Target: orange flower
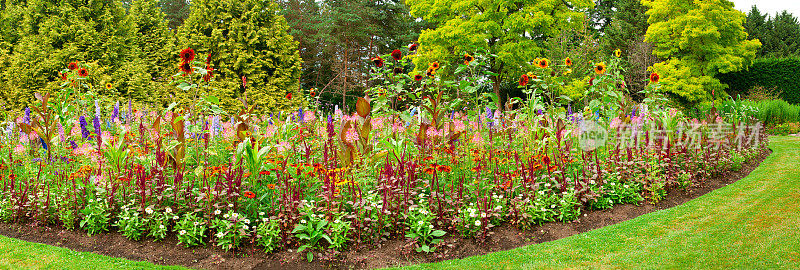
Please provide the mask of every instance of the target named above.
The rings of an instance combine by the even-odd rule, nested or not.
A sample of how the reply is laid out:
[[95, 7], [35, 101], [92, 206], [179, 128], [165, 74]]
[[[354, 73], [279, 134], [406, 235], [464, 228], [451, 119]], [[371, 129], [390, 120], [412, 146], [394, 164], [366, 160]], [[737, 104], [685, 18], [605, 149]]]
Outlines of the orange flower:
[[437, 168], [438, 171], [443, 172], [451, 172], [451, 167], [446, 165], [438, 165]]
[[570, 66], [572, 65], [572, 61], [568, 56], [565, 60], [565, 65]]
[[267, 170], [264, 170], [259, 173], [261, 175], [265, 175], [269, 176], [270, 174], [271, 173]]
[[244, 194], [244, 196], [251, 199], [255, 198], [256, 194], [254, 192], [250, 191], [245, 191]]
[[272, 190], [276, 187], [275, 186], [274, 184], [267, 184], [267, 185], [266, 187], [271, 190]]
[[77, 62], [70, 62], [67, 67], [69, 68], [67, 69], [73, 70], [73, 71], [77, 69], [78, 69], [78, 65]]
[[424, 173], [431, 175], [433, 175], [435, 172], [435, 168], [430, 167], [425, 169], [424, 168]]

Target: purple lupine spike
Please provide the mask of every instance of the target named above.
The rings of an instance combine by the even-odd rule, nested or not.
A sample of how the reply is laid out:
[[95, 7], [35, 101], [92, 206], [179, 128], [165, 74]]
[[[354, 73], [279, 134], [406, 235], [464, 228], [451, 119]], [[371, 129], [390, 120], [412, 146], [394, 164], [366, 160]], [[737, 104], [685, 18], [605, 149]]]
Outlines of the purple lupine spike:
[[93, 119], [93, 124], [95, 131], [96, 135], [97, 133], [98, 139], [102, 134], [101, 127], [99, 117], [95, 116], [94, 121]]
[[77, 143], [74, 140], [70, 140], [70, 145], [72, 148], [73, 149], [77, 149], [78, 147]]
[[90, 139], [89, 136], [89, 132], [87, 128], [87, 122], [85, 116], [81, 115], [79, 119], [79, 121], [81, 129], [82, 138], [85, 139]]
[[332, 115], [329, 115], [328, 118], [327, 125], [327, 129], [328, 137], [331, 138], [334, 136], [335, 136], [335, 132], [334, 128], [333, 119]]
[[59, 134], [59, 137], [61, 142], [65, 142], [66, 140], [65, 132], [63, 126], [60, 121], [57, 121], [57, 126]]
[[299, 108], [298, 111], [298, 115], [297, 115], [299, 119], [298, 123], [299, 122], [304, 122], [302, 123], [306, 122], [304, 120], [304, 112], [302, 108]]
[[23, 122], [26, 124], [30, 125], [31, 121], [31, 116], [30, 118], [31, 111], [29, 107], [26, 107], [25, 110], [25, 115], [23, 119]]
[[568, 105], [567, 112], [568, 115], [572, 115], [573, 113], [571, 106], [572, 105]]
[[95, 117], [98, 118], [100, 117], [100, 109], [99, 105], [98, 100], [96, 100], [94, 101], [95, 109]]
[[112, 113], [111, 119], [112, 123], [119, 115], [119, 102], [118, 100], [115, 104], [114, 109]]

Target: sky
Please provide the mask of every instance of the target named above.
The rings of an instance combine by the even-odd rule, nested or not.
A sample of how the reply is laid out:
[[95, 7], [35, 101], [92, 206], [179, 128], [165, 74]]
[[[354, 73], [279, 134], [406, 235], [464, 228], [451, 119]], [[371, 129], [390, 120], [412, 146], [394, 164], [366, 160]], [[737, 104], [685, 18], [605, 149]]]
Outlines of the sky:
[[772, 16], [781, 11], [786, 10], [790, 13], [795, 17], [800, 17], [800, 0], [731, 0], [734, 4], [736, 9], [742, 11], [747, 14], [754, 4], [759, 9], [762, 14], [766, 13]]

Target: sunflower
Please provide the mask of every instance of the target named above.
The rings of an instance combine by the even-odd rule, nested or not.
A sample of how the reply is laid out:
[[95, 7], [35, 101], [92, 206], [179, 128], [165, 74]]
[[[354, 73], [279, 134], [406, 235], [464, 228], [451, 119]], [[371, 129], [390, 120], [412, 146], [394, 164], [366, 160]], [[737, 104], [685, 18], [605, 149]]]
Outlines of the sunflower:
[[85, 68], [80, 68], [79, 72], [78, 70], [78, 75], [81, 77], [87, 77], [89, 74], [87, 69]]
[[179, 65], [179, 69], [184, 73], [184, 77], [187, 74], [191, 74], [193, 71], [192, 66], [187, 62], [183, 62]]
[[538, 67], [543, 68], [548, 68], [549, 64], [550, 63], [548, 59], [544, 58], [540, 59], [538, 59], [540, 60], [536, 63]]
[[438, 62], [434, 62], [430, 64], [430, 68], [433, 68], [434, 70], [439, 68], [440, 66]]
[[429, 77], [434, 77], [435, 73], [435, 68], [431, 67], [429, 67], [426, 72], [426, 75]]
[[650, 82], [653, 83], [658, 83], [660, 78], [660, 77], [657, 73], [653, 72], [652, 74], [651, 72], [650, 78]]
[[621, 51], [620, 49], [616, 49], [614, 52], [614, 54], [616, 57], [620, 57], [621, 55]]
[[399, 74], [403, 72], [403, 68], [399, 67], [395, 67], [393, 70], [393, 74], [395, 75]]
[[470, 55], [465, 53], [464, 58], [463, 56], [464, 63], [465, 65], [469, 65], [474, 59], [474, 57]]
[[416, 51], [419, 45], [415, 43], [413, 43], [409, 45], [408, 50], [411, 51]]
[[594, 70], [596, 74], [601, 75], [605, 73], [606, 71], [606, 66], [604, 62], [600, 62], [595, 65]]
[[520, 77], [519, 82], [519, 86], [526, 86], [528, 84], [529, 80], [529, 76], [526, 74], [524, 74]]
[[573, 64], [571, 59], [568, 56], [564, 61], [565, 65], [568, 66], [572, 66], [572, 64]]
[[398, 61], [402, 59], [402, 52], [400, 50], [396, 49], [391, 52], [391, 54], [392, 58], [396, 61]]
[[421, 81], [423, 78], [423, 76], [419, 74], [417, 74], [414, 76], [414, 80], [417, 81]]
[[379, 66], [379, 68], [384, 66], [384, 60], [380, 57], [374, 57], [370, 59], [378, 68]]
[[187, 49], [183, 49], [180, 53], [180, 57], [182, 60], [182, 62], [188, 62], [186, 63], [193, 61], [195, 57], [195, 51], [191, 48], [185, 48]]
[[106, 83], [105, 86], [105, 88], [110, 90], [111, 88], [112, 90], [113, 86], [111, 83]]
[[77, 62], [70, 62], [67, 67], [69, 68], [67, 69], [73, 70], [73, 71], [77, 69], [78, 69], [78, 65]]

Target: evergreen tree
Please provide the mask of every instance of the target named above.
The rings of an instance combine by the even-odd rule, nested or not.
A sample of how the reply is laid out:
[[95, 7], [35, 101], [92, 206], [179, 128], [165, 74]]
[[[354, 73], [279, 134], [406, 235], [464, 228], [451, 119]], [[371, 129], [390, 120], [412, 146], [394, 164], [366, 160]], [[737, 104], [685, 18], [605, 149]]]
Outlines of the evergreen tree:
[[764, 44], [761, 51], [764, 56], [776, 57], [787, 57], [800, 55], [800, 25], [795, 17], [786, 11], [782, 11], [781, 13], [776, 13], [775, 16], [770, 19], [767, 25], [770, 29], [766, 33], [763, 44]]
[[[215, 68], [216, 79], [209, 94], [219, 97], [227, 109], [235, 109], [241, 104], [237, 99], [245, 100], [249, 106], [255, 106], [258, 111], [276, 111], [296, 108], [303, 104], [304, 100], [299, 91], [298, 79], [301, 72], [301, 62], [297, 49], [297, 44], [287, 32], [287, 24], [283, 17], [277, 14], [278, 10], [277, 4], [271, 1], [249, 0], [199, 0], [193, 2], [192, 11], [178, 33], [178, 48], [190, 47], [196, 49], [201, 59], [210, 54], [211, 65]], [[243, 86], [241, 77], [247, 77], [247, 87]], [[178, 93], [178, 96], [187, 97], [187, 93]], [[291, 93], [292, 99], [286, 97]]]
[[174, 30], [179, 28], [188, 17], [190, 12], [190, 5], [189, 1], [185, 0], [159, 0], [158, 6], [159, 6], [164, 14], [168, 22], [168, 28]]

